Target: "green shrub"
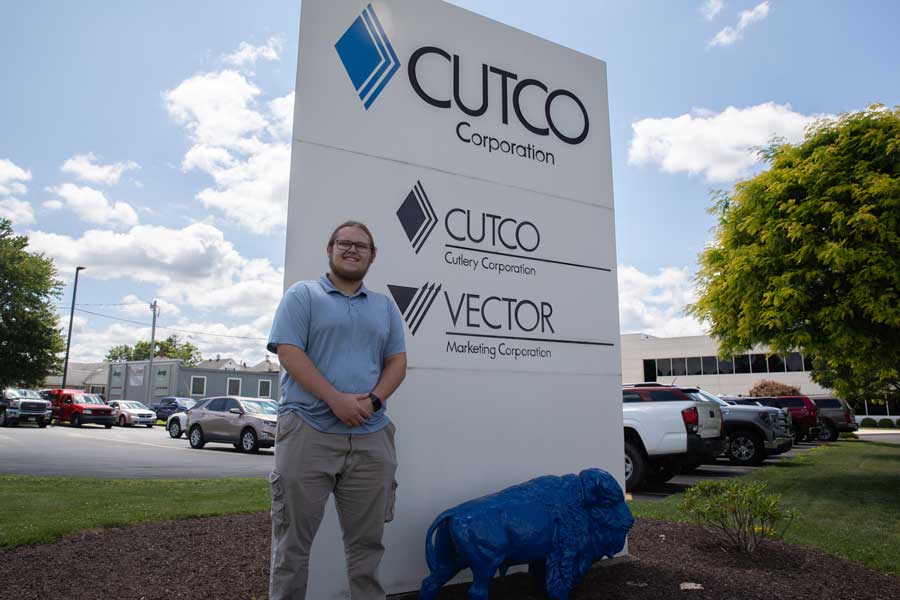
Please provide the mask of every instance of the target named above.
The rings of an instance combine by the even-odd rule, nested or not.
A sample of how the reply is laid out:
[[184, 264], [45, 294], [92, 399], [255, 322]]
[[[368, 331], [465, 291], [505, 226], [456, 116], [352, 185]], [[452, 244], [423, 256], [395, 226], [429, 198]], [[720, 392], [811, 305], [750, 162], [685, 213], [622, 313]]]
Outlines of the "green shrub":
[[878, 420], [878, 428], [896, 428], [896, 423], [893, 419], [889, 418], [882, 418]]
[[866, 417], [860, 422], [860, 426], [868, 428], [874, 428], [878, 426], [874, 418]]
[[707, 529], [722, 536], [727, 545], [741, 552], [752, 553], [762, 541], [768, 538], [781, 538], [794, 517], [793, 513], [781, 507], [780, 495], [766, 493], [766, 485], [762, 483], [748, 483], [735, 480], [721, 481], [708, 480], [700, 482], [686, 492], [678, 507]]

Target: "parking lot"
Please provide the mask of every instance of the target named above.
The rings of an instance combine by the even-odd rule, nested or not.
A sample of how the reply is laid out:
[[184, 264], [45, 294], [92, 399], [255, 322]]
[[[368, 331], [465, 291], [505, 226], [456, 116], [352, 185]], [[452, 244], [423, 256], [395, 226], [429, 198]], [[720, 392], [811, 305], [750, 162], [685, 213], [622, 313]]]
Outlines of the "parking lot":
[[203, 450], [192, 450], [185, 438], [172, 439], [163, 427], [106, 428], [96, 425], [86, 425], [80, 428], [65, 426], [52, 426], [42, 429], [32, 426], [9, 427], [0, 429], [0, 473], [52, 476], [79, 476], [145, 479], [227, 477], [268, 477], [274, 463], [274, 450], [262, 450], [257, 454], [242, 454], [228, 444], [209, 443]]
[[[268, 477], [274, 463], [274, 450], [261, 450], [257, 455], [237, 452], [231, 445], [211, 443], [202, 450], [191, 449], [185, 438], [172, 439], [163, 427], [105, 428], [100, 426], [86, 425], [80, 428], [53, 426], [44, 429], [28, 426], [0, 429], [0, 473], [54, 476], [78, 476], [144, 479], [227, 477]], [[647, 500], [661, 499], [684, 490], [702, 479], [736, 477], [761, 467], [732, 466], [727, 460], [721, 459], [714, 465], [703, 465], [692, 473], [677, 476], [665, 484], [650, 484], [632, 496], [636, 499]], [[766, 459], [763, 466], [788, 460], [813, 448], [816, 444], [802, 443], [787, 453]]]

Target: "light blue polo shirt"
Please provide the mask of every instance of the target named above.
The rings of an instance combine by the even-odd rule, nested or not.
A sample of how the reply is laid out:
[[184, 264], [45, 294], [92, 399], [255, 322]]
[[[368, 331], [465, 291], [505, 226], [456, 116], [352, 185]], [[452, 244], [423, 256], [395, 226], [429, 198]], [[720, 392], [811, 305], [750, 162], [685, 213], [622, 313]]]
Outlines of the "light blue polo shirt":
[[[303, 350], [326, 379], [340, 392], [366, 394], [373, 390], [381, 375], [385, 358], [406, 351], [402, 319], [396, 306], [386, 295], [368, 290], [363, 284], [354, 295], [347, 296], [333, 285], [324, 274], [318, 281], [301, 281], [291, 286], [285, 294], [276, 312], [267, 346], [270, 352], [277, 353], [278, 344], [291, 344]], [[338, 419], [326, 403], [301, 387], [283, 368], [280, 375], [281, 393], [279, 414], [294, 411], [315, 429], [328, 433], [369, 433], [380, 430], [390, 422], [383, 407], [361, 426], [349, 428]]]

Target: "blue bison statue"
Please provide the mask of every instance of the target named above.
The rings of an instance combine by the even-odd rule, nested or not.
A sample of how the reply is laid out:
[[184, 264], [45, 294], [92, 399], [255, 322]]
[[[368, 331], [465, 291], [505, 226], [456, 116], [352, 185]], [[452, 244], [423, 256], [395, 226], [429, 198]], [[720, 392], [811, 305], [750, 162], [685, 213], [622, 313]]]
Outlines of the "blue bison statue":
[[468, 592], [470, 600], [487, 600], [490, 582], [498, 569], [503, 576], [511, 565], [528, 564], [532, 579], [554, 600], [566, 600], [571, 590], [586, 574], [593, 562], [616, 554], [622, 550], [634, 519], [626, 503], [621, 487], [608, 472], [598, 469], [585, 469], [577, 475], [543, 476], [489, 495], [466, 502], [443, 512], [434, 520], [426, 535], [426, 559], [430, 575], [422, 581], [419, 600], [434, 600], [442, 586], [464, 568], [471, 568], [474, 580]]

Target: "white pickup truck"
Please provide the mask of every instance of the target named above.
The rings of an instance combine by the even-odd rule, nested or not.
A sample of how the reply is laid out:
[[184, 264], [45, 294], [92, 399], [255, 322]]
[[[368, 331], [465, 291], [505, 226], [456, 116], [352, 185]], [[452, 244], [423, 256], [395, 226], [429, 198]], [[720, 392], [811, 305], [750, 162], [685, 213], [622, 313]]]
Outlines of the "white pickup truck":
[[705, 460], [712, 460], [728, 446], [720, 407], [715, 403], [695, 400], [677, 388], [652, 384], [636, 386], [623, 386], [623, 409], [626, 491], [638, 490], [645, 481], [659, 483], [667, 481], [677, 474], [681, 465], [699, 464]]

